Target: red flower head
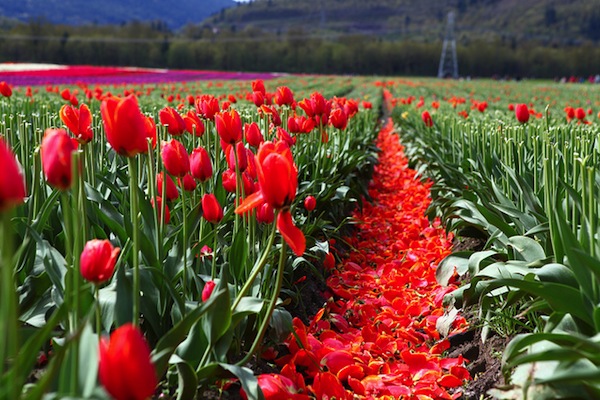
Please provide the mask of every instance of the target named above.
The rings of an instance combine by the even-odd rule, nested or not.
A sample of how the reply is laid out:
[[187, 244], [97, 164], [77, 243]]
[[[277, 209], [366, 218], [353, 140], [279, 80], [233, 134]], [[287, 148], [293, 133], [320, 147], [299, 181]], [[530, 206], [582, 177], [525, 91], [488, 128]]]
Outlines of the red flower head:
[[60, 93], [61, 98], [66, 101], [70, 101], [71, 97], [71, 93], [69, 89], [68, 88], [64, 88]]
[[585, 119], [586, 115], [586, 113], [584, 109], [580, 107], [576, 109], [575, 110], [575, 117], [579, 120], [581, 121]]
[[215, 116], [215, 121], [217, 132], [223, 141], [228, 144], [234, 144], [242, 139], [242, 126], [241, 119], [239, 114], [236, 110], [232, 110], [228, 112], [221, 112]]
[[256, 91], [251, 94], [252, 101], [255, 105], [257, 107], [261, 107], [264, 103], [265, 105], [265, 96], [264, 92]]
[[516, 118], [519, 122], [523, 124], [528, 122], [530, 116], [528, 108], [526, 104], [517, 104], [515, 108], [515, 114]]
[[264, 81], [260, 79], [259, 79], [252, 82], [251, 83], [252, 91], [255, 92], [260, 92], [264, 95], [266, 92]]
[[184, 120], [178, 112], [174, 108], [170, 107], [165, 107], [159, 111], [159, 120], [162, 125], [167, 127], [168, 133], [174, 136], [178, 136], [183, 134], [186, 130], [186, 124]]
[[[174, 182], [170, 176], [166, 175], [167, 176], [166, 187], [166, 199], [170, 201], [178, 198], [179, 194], [178, 190]], [[157, 184], [158, 196], [162, 196], [163, 192], [164, 178], [165, 174], [162, 172], [157, 175]]]
[[156, 125], [153, 118], [150, 116], [146, 116], [145, 119], [145, 126], [147, 139], [151, 139], [150, 140], [152, 144], [152, 148], [155, 149], [156, 147], [157, 138]]
[[316, 207], [316, 199], [314, 196], [310, 195], [306, 197], [304, 201], [304, 206], [306, 210], [310, 212], [314, 210]]
[[432, 127], [433, 125], [433, 120], [429, 112], [424, 110], [421, 116], [421, 117], [424, 123], [427, 127]]
[[92, 116], [87, 104], [81, 104], [80, 108], [77, 108], [71, 105], [63, 105], [59, 112], [60, 117], [62, 121], [77, 139], [80, 143], [84, 144], [90, 142], [92, 139], [93, 134], [91, 126], [92, 122]]
[[138, 105], [137, 99], [133, 94], [121, 99], [114, 97], [110, 97], [102, 101], [100, 110], [104, 124], [107, 140], [117, 153], [131, 158], [139, 153], [146, 153], [148, 150], [147, 140], [152, 138], [149, 134], [146, 117], [141, 112]]
[[190, 192], [194, 191], [197, 187], [197, 184], [194, 178], [188, 172], [183, 178], [179, 178], [179, 185], [186, 191]]
[[195, 112], [190, 110], [183, 118], [185, 123], [186, 129], [190, 134], [194, 134], [195, 136], [200, 137], [204, 134], [205, 130], [205, 125]]
[[195, 105], [197, 113], [207, 120], [214, 120], [216, 114], [220, 111], [219, 100], [213, 96], [209, 95], [204, 95], [196, 100]]
[[202, 301], [205, 302], [209, 299], [216, 286], [215, 282], [211, 280], [206, 282], [203, 288], [201, 298], [202, 296]]
[[256, 218], [259, 223], [270, 224], [274, 221], [274, 211], [272, 206], [267, 203], [263, 203], [262, 205], [258, 207], [256, 214]]
[[46, 176], [46, 181], [51, 185], [61, 190], [66, 190], [71, 186], [72, 180], [72, 154], [77, 148], [77, 143], [73, 138], [72, 140], [64, 129], [53, 129], [49, 128], [45, 132], [41, 145], [41, 154], [43, 170]]
[[222, 184], [225, 190], [230, 193], [235, 193], [236, 191], [237, 183], [235, 171], [234, 171], [230, 169], [226, 169], [222, 174]]
[[0, 84], [0, 94], [5, 97], [7, 97], [7, 98], [12, 96], [12, 90], [10, 86], [4, 81], [1, 81]]
[[285, 86], [281, 86], [276, 89], [276, 90], [274, 98], [276, 104], [280, 106], [287, 105], [287, 106], [291, 106], [294, 102], [294, 98], [293, 93], [289, 87]]
[[11, 151], [4, 141], [0, 137], [0, 164], [2, 167], [0, 174], [0, 213], [9, 209], [23, 203], [26, 194], [24, 178], [19, 165]]
[[241, 142], [237, 142], [235, 146], [231, 145], [227, 146], [225, 153], [228, 165], [231, 170], [235, 170], [236, 163], [235, 159], [237, 154], [238, 167], [241, 172], [245, 171], [248, 165], [247, 149], [244, 146], [243, 142], [239, 141]]
[[182, 143], [174, 139], [168, 142], [162, 142], [161, 151], [162, 160], [166, 170], [170, 174], [177, 177], [184, 177], [190, 170], [190, 163], [188, 154]]
[[154, 393], [157, 382], [155, 370], [150, 359], [150, 349], [141, 332], [131, 324], [125, 324], [114, 331], [111, 336], [109, 344], [105, 339], [101, 341], [100, 346], [99, 379], [101, 384], [111, 396], [117, 400], [143, 400], [148, 398]]
[[304, 235], [293, 223], [289, 208], [295, 198], [298, 184], [297, 178], [298, 170], [293, 161], [291, 150], [284, 141], [280, 141], [276, 143], [266, 142], [260, 146], [256, 159], [256, 165], [260, 190], [247, 197], [240, 206], [236, 208], [235, 212], [240, 214], [266, 203], [276, 209], [282, 210], [277, 217], [277, 228], [297, 256], [304, 253], [306, 243]]
[[191, 173], [193, 177], [201, 182], [204, 182], [209, 179], [212, 175], [213, 171], [211, 161], [208, 153], [204, 147], [198, 147], [192, 151], [190, 158], [190, 167]]
[[568, 122], [569, 121], [575, 118], [575, 110], [573, 107], [567, 106], [564, 110], [566, 114], [567, 118]]
[[202, 197], [201, 204], [202, 202], [203, 217], [209, 222], [215, 224], [219, 223], [223, 217], [223, 210], [217, 199], [215, 195], [211, 193], [212, 194], [206, 194]]
[[258, 148], [264, 140], [264, 138], [257, 123], [253, 122], [249, 124], [247, 122], [244, 126], [244, 133], [246, 141], [249, 145], [253, 147]]
[[86, 243], [80, 257], [80, 266], [81, 274], [85, 280], [98, 284], [108, 280], [112, 276], [120, 249], [113, 247], [110, 241], [94, 239]]
[[346, 129], [348, 122], [348, 118], [346, 114], [343, 109], [339, 108], [336, 108], [330, 113], [329, 120], [332, 125], [336, 128], [342, 130]]

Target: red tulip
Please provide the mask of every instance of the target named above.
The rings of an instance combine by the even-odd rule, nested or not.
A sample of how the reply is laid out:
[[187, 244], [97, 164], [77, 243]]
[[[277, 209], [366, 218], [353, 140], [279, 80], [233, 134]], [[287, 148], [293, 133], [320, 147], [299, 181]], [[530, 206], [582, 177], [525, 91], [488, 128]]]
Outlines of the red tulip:
[[190, 162], [188, 154], [183, 144], [175, 139], [168, 142], [163, 141], [161, 147], [161, 155], [165, 168], [169, 174], [178, 177], [184, 177], [190, 170]]
[[258, 79], [256, 80], [251, 82], [252, 91], [255, 92], [260, 92], [264, 95], [266, 92], [264, 81], [260, 79]]
[[223, 210], [218, 201], [215, 195], [211, 193], [212, 194], [206, 194], [202, 197], [201, 204], [202, 202], [203, 217], [209, 222], [215, 224], [219, 223], [223, 217]]
[[228, 112], [221, 112], [215, 116], [215, 121], [217, 132], [223, 141], [228, 144], [234, 144], [242, 139], [242, 126], [241, 119], [239, 114], [236, 110], [232, 110]]
[[236, 154], [237, 158], [238, 167], [241, 172], [245, 171], [248, 165], [247, 149], [244, 146], [243, 142], [239, 141], [241, 142], [237, 142], [235, 146], [231, 145], [227, 146], [225, 153], [227, 162], [230, 169], [235, 170], [236, 162]]
[[100, 342], [99, 381], [111, 396], [117, 400], [143, 400], [149, 398], [155, 391], [157, 380], [155, 370], [150, 358], [150, 349], [141, 332], [129, 322], [115, 330], [111, 335], [109, 343], [105, 339]]
[[251, 94], [252, 102], [254, 103], [256, 107], [261, 107], [264, 103], [265, 105], [265, 96], [264, 92], [256, 91], [255, 91]]
[[85, 280], [98, 284], [108, 280], [112, 276], [120, 249], [113, 247], [110, 241], [94, 239], [86, 243], [80, 257], [80, 272]]
[[60, 95], [63, 100], [70, 101], [71, 97], [71, 94], [69, 89], [67, 87], [60, 92]]
[[[154, 199], [150, 200], [152, 206], [157, 210], [158, 220], [160, 221], [162, 218], [161, 214], [162, 212], [162, 198], [158, 196]], [[163, 221], [167, 225], [170, 221], [170, 212], [169, 208], [167, 204], [164, 205], [165, 209], [165, 217]]]
[[235, 193], [236, 191], [237, 185], [236, 174], [234, 170], [228, 169], [222, 173], [222, 184], [225, 190], [230, 193]]
[[[179, 193], [177, 188], [174, 182], [170, 176], [166, 175], [167, 176], [166, 187], [166, 199], [170, 201], [177, 199], [179, 197]], [[162, 172], [157, 175], [157, 186], [158, 196], [162, 196], [163, 192], [164, 178], [165, 174], [166, 173]]]
[[253, 147], [258, 148], [264, 140], [264, 138], [257, 123], [253, 122], [249, 124], [247, 122], [244, 126], [244, 134], [246, 141], [249, 145]]
[[215, 116], [220, 110], [219, 103], [218, 99], [213, 96], [209, 95], [205, 95], [196, 100], [195, 105], [197, 113], [207, 120], [214, 120]]
[[152, 145], [152, 149], [156, 149], [157, 138], [156, 125], [153, 118], [150, 116], [146, 116], [145, 119], [145, 126], [146, 134], [147, 138], [151, 141]]
[[274, 221], [274, 211], [272, 206], [267, 203], [263, 203], [262, 205], [257, 208], [256, 217], [256, 219], [259, 223], [270, 224]]
[[306, 243], [302, 231], [294, 225], [289, 211], [289, 207], [295, 198], [298, 184], [297, 179], [298, 170], [293, 161], [291, 151], [285, 142], [280, 141], [276, 143], [266, 142], [262, 144], [256, 157], [256, 165], [260, 190], [245, 198], [243, 202], [234, 210], [238, 214], [242, 214], [265, 203], [276, 209], [282, 209], [277, 218], [277, 228], [297, 256], [304, 253]]
[[310, 212], [314, 210], [316, 206], [316, 199], [314, 196], [310, 195], [306, 197], [304, 201], [304, 206], [306, 210]]
[[330, 113], [329, 122], [336, 128], [342, 130], [346, 129], [348, 121], [348, 118], [346, 114], [343, 109], [339, 108], [337, 108]]
[[190, 192], [194, 191], [197, 187], [197, 184], [194, 178], [188, 172], [183, 178], [179, 178], [179, 185], [186, 191]]
[[515, 114], [518, 121], [523, 124], [528, 122], [530, 116], [528, 108], [526, 104], [517, 104], [515, 108]]
[[[308, 400], [310, 399], [308, 395], [299, 393], [293, 381], [285, 376], [277, 374], [262, 374], [257, 377], [259, 387], [264, 396], [265, 400]], [[239, 393], [243, 399], [248, 399], [247, 395], [242, 388]]]
[[12, 96], [12, 90], [10, 86], [4, 81], [1, 81], [0, 84], [0, 94], [5, 97], [7, 97], [7, 98]]
[[0, 212], [2, 212], [23, 203], [26, 195], [25, 182], [21, 169], [12, 152], [1, 137], [0, 139], [0, 164], [2, 168], [0, 172]]
[[294, 102], [294, 100], [293, 93], [289, 87], [285, 86], [281, 86], [276, 89], [274, 100], [275, 98], [275, 103], [280, 106], [287, 105], [287, 106], [291, 106]]
[[41, 145], [41, 152], [42, 166], [46, 177], [46, 181], [51, 185], [61, 190], [66, 190], [71, 186], [72, 180], [72, 154], [77, 148], [77, 143], [73, 138], [72, 140], [64, 129], [54, 129], [48, 128], [45, 132]]
[[203, 302], [206, 302], [210, 297], [216, 286], [215, 282], [211, 280], [206, 282], [203, 288], [201, 296]]
[[93, 134], [91, 126], [92, 122], [92, 116], [87, 104], [83, 104], [78, 108], [71, 105], [63, 105], [59, 112], [60, 117], [62, 121], [77, 139], [80, 143], [84, 144], [90, 142]]
[[189, 111], [183, 118], [185, 123], [186, 129], [189, 133], [201, 138], [205, 131], [205, 126], [198, 116], [194, 111]]
[[191, 173], [193, 177], [201, 182], [204, 182], [209, 179], [212, 175], [213, 171], [211, 161], [208, 153], [204, 147], [198, 147], [192, 151], [190, 158], [190, 167]]
[[432, 127], [433, 125], [433, 120], [429, 112], [424, 110], [421, 116], [421, 117], [424, 123], [427, 127]]
[[586, 113], [584, 109], [580, 107], [576, 109], [575, 110], [575, 117], [579, 120], [581, 121], [585, 119], [586, 115]]
[[107, 139], [110, 144], [117, 153], [131, 158], [139, 153], [146, 153], [148, 149], [147, 141], [150, 137], [146, 118], [140, 111], [136, 97], [130, 95], [122, 99], [112, 97], [105, 99], [102, 103], [100, 108]]
[[184, 120], [178, 112], [174, 108], [170, 107], [165, 107], [159, 111], [159, 120], [162, 125], [167, 127], [168, 133], [174, 136], [178, 136], [183, 134], [186, 130], [186, 124]]

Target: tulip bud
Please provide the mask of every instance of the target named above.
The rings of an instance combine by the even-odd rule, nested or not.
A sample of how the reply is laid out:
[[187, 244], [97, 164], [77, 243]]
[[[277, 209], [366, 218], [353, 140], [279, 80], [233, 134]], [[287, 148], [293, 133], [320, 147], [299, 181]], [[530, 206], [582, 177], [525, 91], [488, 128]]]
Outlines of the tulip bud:
[[310, 195], [306, 197], [304, 201], [304, 206], [307, 211], [310, 212], [314, 210], [316, 206], [316, 199], [314, 196]]
[[172, 175], [178, 177], [184, 177], [190, 170], [190, 164], [189, 157], [185, 148], [182, 143], [174, 139], [168, 142], [162, 142], [161, 156], [166, 170]]
[[97, 284], [108, 280], [112, 276], [120, 249], [113, 247], [110, 241], [94, 239], [86, 243], [80, 257], [80, 272], [84, 279]]
[[215, 224], [219, 223], [223, 217], [223, 210], [217, 200], [215, 195], [211, 193], [212, 194], [206, 194], [202, 197], [201, 204], [202, 202], [203, 217], [209, 222]]
[[71, 186], [72, 180], [72, 154], [77, 148], [76, 141], [70, 138], [65, 129], [54, 129], [48, 128], [45, 132], [41, 145], [41, 154], [43, 170], [46, 176], [46, 181], [51, 185], [61, 190], [66, 190]]
[[7, 210], [15, 206], [23, 203], [26, 195], [25, 182], [21, 169], [12, 152], [5, 142], [0, 137], [0, 164], [2, 168], [0, 171], [0, 212]]
[[528, 122], [530, 116], [528, 108], [526, 104], [517, 104], [515, 108], [515, 114], [516, 118], [519, 122], [523, 124]]
[[202, 301], [205, 302], [209, 299], [216, 285], [214, 281], [210, 281], [206, 282], [202, 291]]
[[111, 334], [110, 341], [102, 340], [100, 344], [99, 379], [101, 384], [111, 396], [117, 400], [143, 400], [148, 398], [154, 393], [157, 383], [155, 369], [150, 358], [150, 349], [139, 329], [128, 323], [118, 328]]

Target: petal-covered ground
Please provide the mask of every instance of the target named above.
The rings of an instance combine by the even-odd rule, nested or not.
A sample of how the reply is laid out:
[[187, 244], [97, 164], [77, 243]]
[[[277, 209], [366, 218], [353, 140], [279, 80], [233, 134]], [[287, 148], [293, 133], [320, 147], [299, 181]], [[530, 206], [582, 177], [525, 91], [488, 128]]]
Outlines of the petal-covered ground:
[[[288, 340], [289, 354], [277, 360], [282, 368], [281, 376], [263, 375], [259, 380], [268, 399], [283, 398], [284, 392], [295, 393], [291, 398], [346, 399], [400, 398], [415, 399], [451, 399], [461, 397], [461, 387], [470, 377], [463, 358], [445, 358], [444, 353], [449, 347], [449, 340], [441, 338], [436, 327], [437, 319], [444, 314], [443, 296], [454, 288], [438, 286], [435, 277], [436, 265], [450, 252], [452, 239], [437, 222], [432, 225], [424, 215], [430, 200], [429, 184], [423, 183], [409, 167], [398, 137], [390, 121], [382, 130], [377, 143], [382, 151], [370, 190], [373, 201], [354, 217], [359, 223], [354, 237], [348, 239], [354, 249], [332, 270], [327, 282], [331, 295], [330, 300], [307, 327], [298, 319], [294, 320], [295, 333]], [[463, 330], [466, 325], [465, 319], [458, 317], [451, 328], [450, 334]], [[273, 391], [274, 386], [282, 389]]]

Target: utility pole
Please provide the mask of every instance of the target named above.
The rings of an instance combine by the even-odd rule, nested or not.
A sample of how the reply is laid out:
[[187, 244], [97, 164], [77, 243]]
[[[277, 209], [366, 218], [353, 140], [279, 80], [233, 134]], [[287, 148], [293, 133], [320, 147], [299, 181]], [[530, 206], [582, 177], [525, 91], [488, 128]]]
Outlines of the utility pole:
[[449, 12], [447, 18], [446, 35], [445, 33], [438, 71], [438, 78], [442, 78], [451, 77], [455, 79], [459, 78], [458, 72], [458, 68], [456, 48], [456, 41], [454, 32], [455, 12]]

